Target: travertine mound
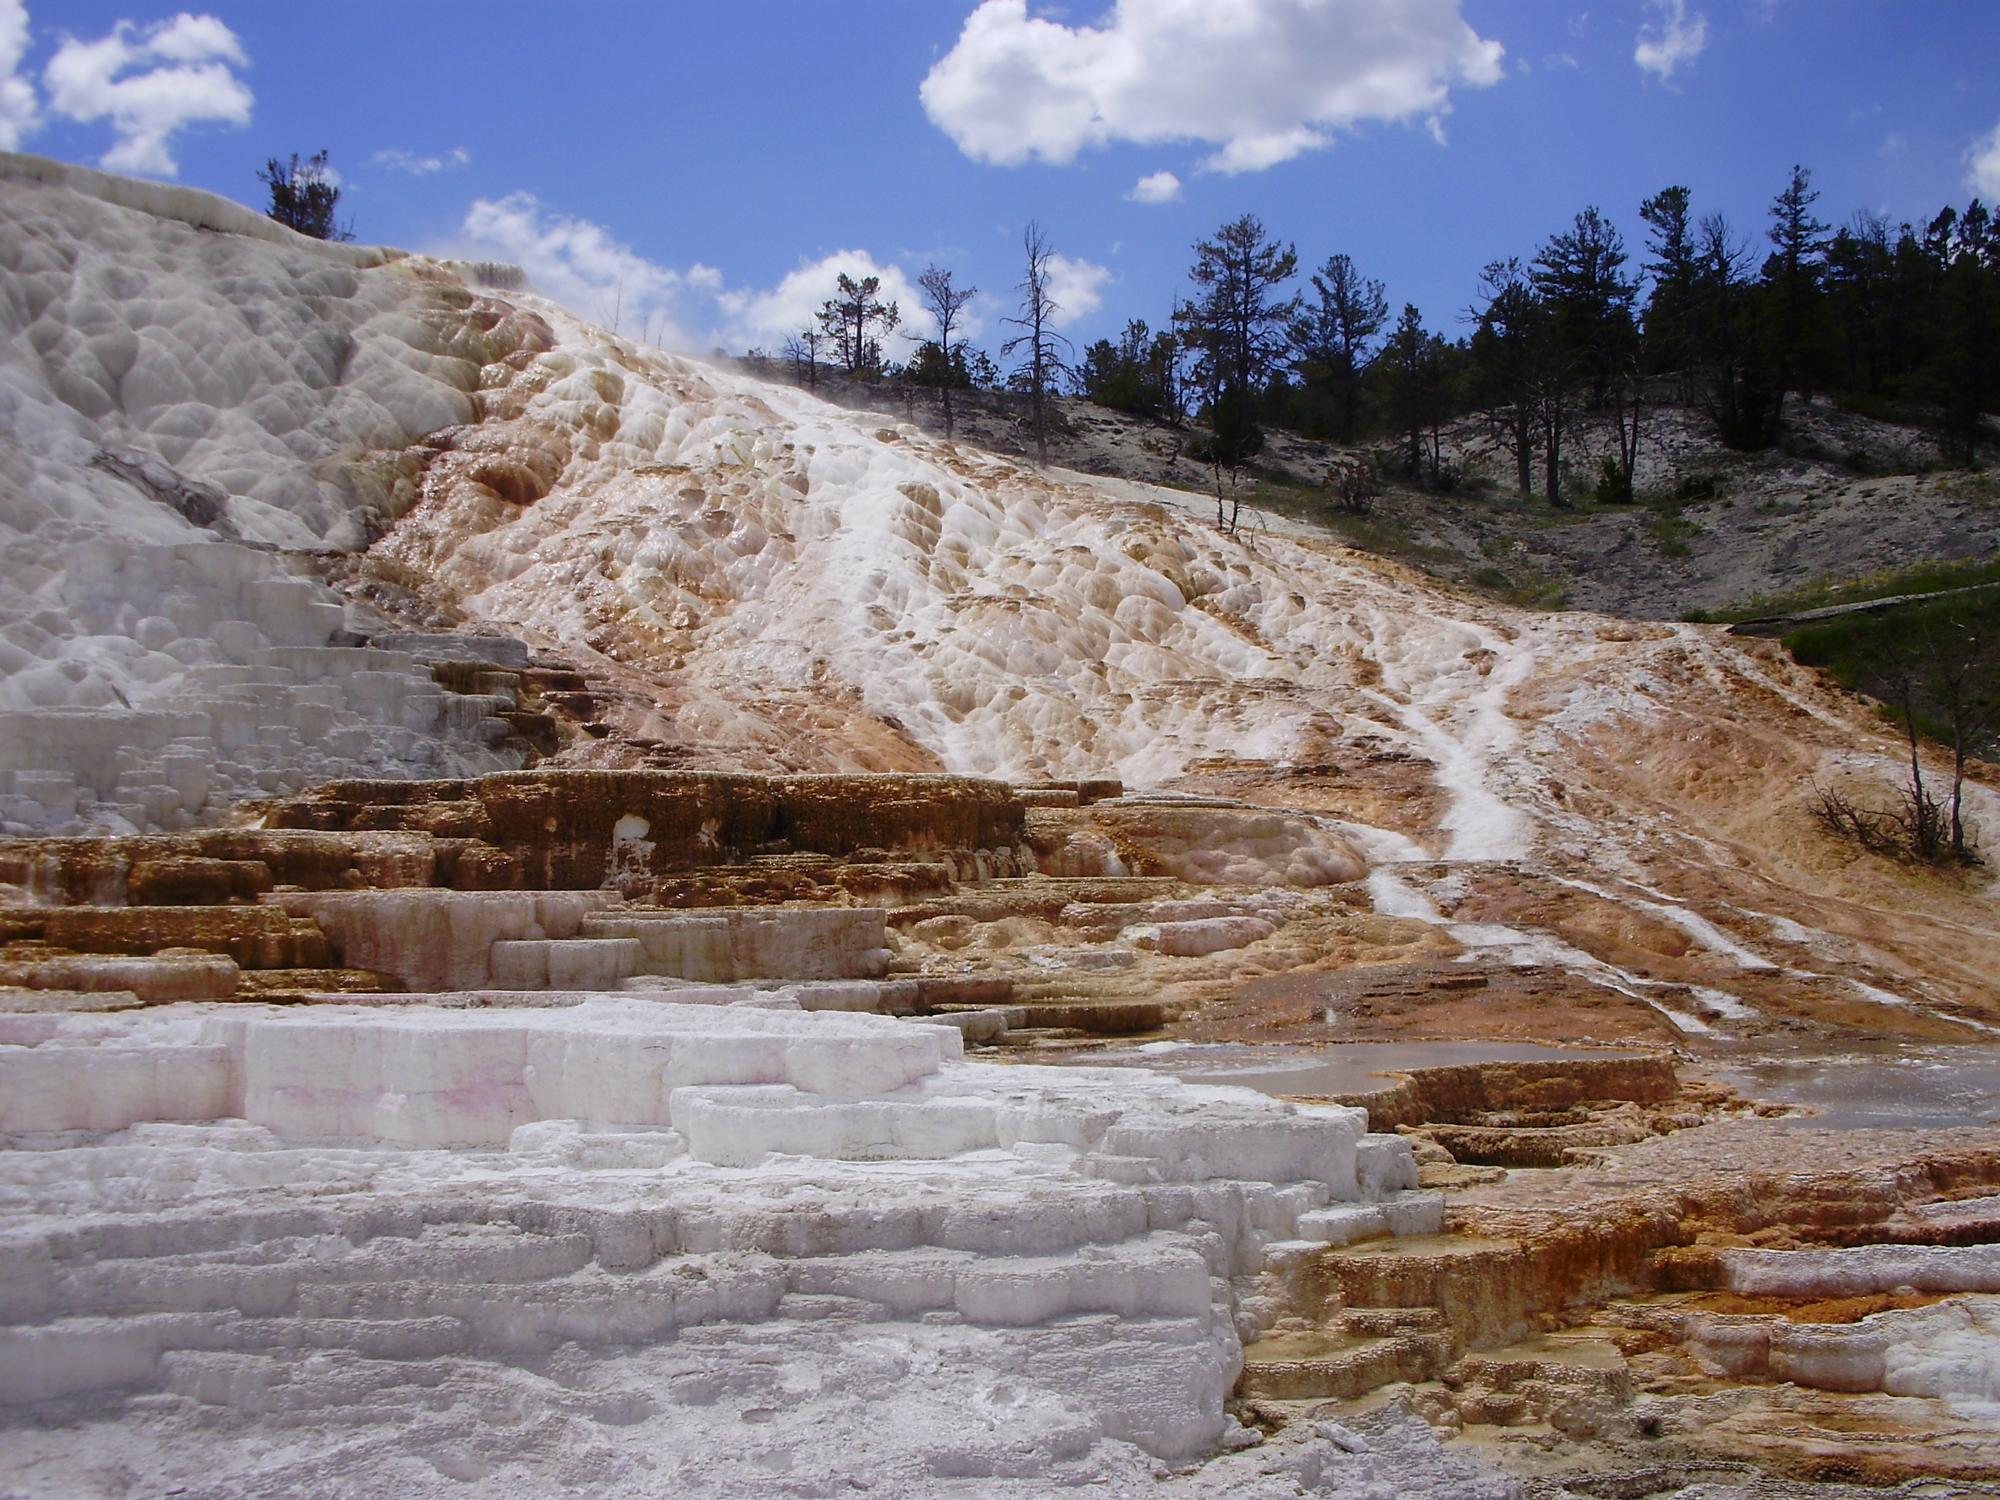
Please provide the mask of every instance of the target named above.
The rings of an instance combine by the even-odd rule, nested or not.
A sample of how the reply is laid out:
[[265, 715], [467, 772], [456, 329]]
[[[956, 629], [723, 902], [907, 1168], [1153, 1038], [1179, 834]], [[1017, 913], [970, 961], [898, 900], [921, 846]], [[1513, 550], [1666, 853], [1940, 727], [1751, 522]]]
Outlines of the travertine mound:
[[1173, 493], [1042, 472], [605, 335], [487, 270], [305, 241], [203, 196], [0, 157], [0, 834], [0, 857], [0, 1441], [5, 1485], [38, 1491], [635, 1493], [1169, 1491], [1508, 1494], [1404, 1421], [1319, 1427], [1181, 1484], [1153, 1466], [1255, 1441], [1223, 1406], [1251, 1336], [1241, 1412], [1275, 1425], [1309, 1402], [1392, 1385], [1440, 1429], [1487, 1423], [1528, 1434], [1542, 1463], [1611, 1457], [1621, 1491], [1753, 1451], [1787, 1478], [1922, 1474], [1921, 1414], [1950, 1475], [1986, 1474], [1992, 1132], [1879, 1138], [1719, 1126], [1658, 1059], [1412, 1074], [1377, 1100], [1411, 1135], [1367, 1134], [1357, 1113], [1132, 1074], [968, 1064], [961, 1050], [1000, 1041], [1054, 1057], [1096, 1035], [1151, 1036], [1201, 1007], [1210, 1036], [1595, 1038], [1655, 1052], [1795, 1040], [1986, 1039], [2000, 1023], [1990, 891], [1917, 876], [1828, 841], [1803, 809], [1814, 776], [1887, 784], [1901, 752], [1857, 706], [1767, 648], [1699, 628], [1529, 614], [1454, 597], [1294, 527], [1219, 534]]
[[[0, 392], [0, 562], [0, 831], [182, 829], [224, 820], [247, 795], [284, 795], [321, 780], [452, 779], [550, 756], [573, 766], [982, 773], [1024, 781], [1032, 813], [1081, 813], [1036, 850], [1044, 872], [1334, 886], [1365, 873], [1382, 914], [1425, 923], [1493, 970], [1553, 969], [1607, 1014], [1606, 1038], [1682, 1039], [1807, 1025], [1946, 1036], [1996, 1025], [1992, 940], [1975, 892], [1928, 887], [1830, 844], [1805, 811], [1812, 779], [1892, 781], [1899, 755], [1868, 716], [1769, 649], [1707, 629], [1522, 612], [1452, 596], [1293, 526], [1221, 535], [1173, 492], [1041, 472], [757, 380], [619, 341], [486, 269], [299, 241], [215, 200], [12, 157], [0, 162], [0, 316], [10, 320]], [[1240, 808], [1180, 828], [1173, 808], [1122, 809], [1098, 782], [1119, 778], [1137, 790], [1220, 791]], [[529, 876], [466, 845], [455, 883], [512, 887]], [[435, 830], [536, 813], [533, 797], [518, 808], [435, 806]], [[595, 828], [546, 878], [584, 880], [601, 837]], [[142, 880], [171, 900], [221, 872], [157, 872]], [[920, 895], [934, 875], [883, 871], [881, 895]], [[797, 866], [757, 899], [814, 888]], [[1975, 785], [1975, 820], [2000, 806]], [[985, 829], [958, 847], [1005, 848]], [[1470, 1000], [1449, 1024], [1480, 1023]]]

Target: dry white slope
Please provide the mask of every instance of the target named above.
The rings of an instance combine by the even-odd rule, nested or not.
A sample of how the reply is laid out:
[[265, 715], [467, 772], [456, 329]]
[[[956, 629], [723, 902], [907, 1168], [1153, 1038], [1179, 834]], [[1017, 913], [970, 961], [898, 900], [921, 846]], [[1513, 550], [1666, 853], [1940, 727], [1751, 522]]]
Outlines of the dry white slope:
[[[1505, 864], [1626, 882], [1602, 900], [1648, 901], [1725, 975], [1782, 961], [1752, 950], [1778, 928], [1762, 915], [1729, 914], [1725, 933], [1711, 873], [1759, 856], [1741, 808], [1796, 830], [1814, 776], [1893, 782], [1897, 752], [1863, 713], [1778, 656], [1707, 627], [1626, 624], [1587, 614], [1537, 614], [1464, 598], [1296, 529], [1221, 535], [1184, 494], [1054, 475], [744, 376], [624, 343], [520, 293], [548, 337], [485, 372], [479, 425], [431, 439], [447, 452], [426, 471], [420, 500], [374, 548], [482, 623], [581, 654], [648, 698], [623, 726], [703, 762], [829, 769], [937, 767], [1020, 779], [1115, 773], [1136, 786], [1159, 785], [1214, 757], [1286, 767], [1399, 758], [1423, 769], [1411, 809], [1375, 808], [1371, 821], [1326, 829], [1379, 863]], [[1706, 1033], [1746, 1012], [1724, 985], [1651, 982], [1545, 938], [1502, 933], [1512, 963], [1553, 964], [1656, 1007], [1686, 1034]], [[1817, 882], [1791, 890], [1774, 919], [1796, 922], [1824, 892]], [[1880, 954], [1866, 975], [1900, 986], [1906, 971]], [[1815, 947], [1815, 963], [1852, 962], [1853, 944]]]
[[254, 213], [206, 194], [0, 153], [0, 828], [19, 830], [176, 826], [219, 818], [236, 798], [343, 771], [400, 774], [500, 768], [476, 714], [449, 703], [407, 657], [325, 650], [347, 623], [340, 601], [275, 549], [358, 546], [412, 494], [412, 440], [471, 415], [483, 348], [459, 279], [388, 250], [309, 242]]

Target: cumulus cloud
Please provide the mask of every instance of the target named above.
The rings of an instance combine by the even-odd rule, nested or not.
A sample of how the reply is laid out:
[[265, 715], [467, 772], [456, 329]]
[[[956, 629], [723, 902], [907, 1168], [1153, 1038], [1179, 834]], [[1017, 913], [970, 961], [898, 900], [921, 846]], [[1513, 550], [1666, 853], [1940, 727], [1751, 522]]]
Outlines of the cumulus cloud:
[[0, 0], [0, 149], [15, 150], [34, 129], [38, 118], [36, 95], [31, 82], [16, 74], [26, 52], [28, 37], [28, 15], [22, 0]]
[[[680, 269], [651, 260], [596, 222], [560, 212], [525, 190], [498, 199], [475, 199], [456, 233], [431, 248], [433, 253], [454, 258], [502, 261], [520, 266], [535, 289], [582, 317], [661, 346], [700, 353], [712, 347], [775, 350], [815, 321], [822, 304], [835, 295], [837, 275], [880, 278], [880, 298], [898, 303], [901, 318], [896, 343], [927, 337], [930, 327], [913, 274], [858, 249], [840, 250], [799, 266], [772, 286], [730, 288], [718, 268], [698, 261]], [[1060, 271], [1081, 307], [1094, 306], [1105, 272], [1081, 262], [1065, 262]], [[969, 309], [958, 331], [976, 337], [983, 325], [975, 309]]]
[[1093, 313], [1101, 305], [1103, 288], [1113, 278], [1110, 268], [1092, 262], [1055, 253], [1048, 258], [1048, 291], [1057, 308], [1052, 322], [1056, 328], [1069, 327]]
[[1662, 82], [1669, 82], [1678, 68], [1695, 60], [1705, 48], [1708, 40], [1708, 25], [1704, 14], [1687, 12], [1685, 0], [1648, 0], [1649, 7], [1655, 14], [1656, 22], [1641, 27], [1633, 56], [1638, 67], [1659, 77]]
[[1129, 200], [1144, 204], [1161, 204], [1175, 201], [1181, 197], [1181, 182], [1177, 175], [1166, 169], [1140, 178], [1128, 195]]
[[177, 173], [172, 136], [189, 125], [210, 121], [240, 126], [249, 122], [254, 96], [231, 69], [248, 65], [248, 58], [237, 36], [215, 16], [184, 13], [143, 28], [130, 21], [119, 21], [108, 35], [89, 42], [66, 36], [42, 73], [51, 111], [79, 123], [109, 119], [118, 139], [99, 161], [106, 169], [171, 177]]
[[1204, 0], [1120, 0], [1099, 25], [1074, 27], [1028, 14], [1026, 0], [985, 0], [968, 19], [956, 43], [925, 77], [919, 95], [930, 118], [974, 159], [1012, 166], [1033, 158], [1064, 165], [1085, 148], [1116, 142], [1204, 141], [1218, 148], [1201, 164], [1210, 170], [1257, 171], [1330, 143], [1330, 131], [1370, 120], [1407, 120], [1445, 111], [1453, 85], [1487, 86], [1501, 79], [1501, 44], [1480, 38], [1459, 14], [1459, 0], [1241, 0], [1224, 6]]
[[2000, 199], [2000, 125], [1996, 125], [1993, 131], [1977, 140], [1967, 152], [1968, 173], [1967, 183], [1981, 197], [1990, 200]]
[[414, 176], [427, 176], [468, 165], [471, 159], [469, 151], [461, 146], [441, 154], [417, 154], [398, 148], [389, 148], [375, 152], [370, 159], [372, 164]]
[[499, 199], [475, 199], [457, 233], [439, 252], [460, 258], [497, 260], [520, 265], [536, 289], [581, 316], [661, 345], [684, 349], [693, 347], [682, 320], [681, 296], [689, 277], [640, 255], [595, 222], [558, 213], [524, 190]]
[[[774, 286], [760, 290], [746, 288], [719, 292], [716, 299], [725, 319], [720, 342], [727, 347], [776, 349], [814, 323], [822, 305], [836, 294], [837, 277], [843, 273], [858, 281], [871, 276], [880, 278], [879, 299], [896, 302], [901, 318], [898, 335], [923, 337], [929, 326], [914, 278], [898, 265], [881, 262], [862, 249], [841, 249], [796, 268]], [[980, 321], [971, 308], [957, 331], [969, 337], [980, 332]]]

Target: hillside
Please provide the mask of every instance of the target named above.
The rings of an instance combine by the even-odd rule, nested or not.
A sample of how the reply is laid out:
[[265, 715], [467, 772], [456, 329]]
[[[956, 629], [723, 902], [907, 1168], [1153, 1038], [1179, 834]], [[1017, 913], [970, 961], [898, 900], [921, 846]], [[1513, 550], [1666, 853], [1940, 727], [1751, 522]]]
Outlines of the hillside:
[[[1682, 422], [1661, 421], [1648, 482], [1718, 474], [1712, 500], [1554, 520], [1495, 493], [1387, 495], [1368, 517], [1322, 526], [1308, 486], [1276, 482], [1235, 534], [1145, 427], [1068, 405], [1060, 466], [1028, 464], [999, 402], [958, 436], [608, 334], [535, 293], [515, 269], [304, 240], [210, 196], [0, 155], [0, 1227], [14, 1265], [0, 1328], [0, 1486], [34, 1493], [817, 1494], [1533, 1494], [1700, 1493], [1717, 1472], [1762, 1485], [2000, 1475], [1990, 1419], [2000, 1141], [1990, 1120], [2000, 965], [1991, 868], [1921, 868], [1835, 839], [1812, 815], [1816, 787], [1894, 798], [1908, 751], [1868, 704], [1767, 641], [1677, 616], [1864, 561], [1900, 525], [1918, 549], [1990, 546], [1985, 478], [1859, 478], [1821, 460], [1722, 461]], [[2000, 831], [2000, 784], [1974, 767], [1969, 814]], [[1605, 607], [1541, 608], [1556, 570], [1572, 587]], [[1272, 456], [1307, 479], [1324, 451], [1281, 440]]]
[[[1367, 516], [1347, 516], [1332, 505], [1320, 482], [1333, 459], [1371, 453], [1275, 431], [1240, 486], [1254, 527], [1277, 515], [1317, 523], [1360, 549], [1397, 559], [1444, 580], [1518, 602], [1664, 620], [1727, 611], [1818, 585], [1926, 563], [1990, 557], [2000, 545], [2000, 480], [1985, 470], [1946, 465], [1931, 434], [1841, 409], [1823, 398], [1811, 405], [1790, 401], [1782, 445], [1762, 454], [1735, 453], [1721, 444], [1709, 419], [1682, 406], [1657, 405], [1644, 418], [1635, 474], [1638, 504], [1602, 505], [1590, 498], [1586, 477], [1613, 440], [1606, 422], [1586, 419], [1571, 437], [1574, 505], [1560, 509], [1514, 492], [1511, 460], [1476, 419], [1456, 422], [1442, 434], [1442, 457], [1465, 477], [1442, 495], [1401, 483], [1391, 467]], [[1066, 469], [1192, 490], [1212, 489], [1212, 475], [1181, 453], [1192, 432], [1070, 397], [1055, 401], [1050, 461]], [[1034, 448], [1025, 397], [1004, 393], [959, 392], [959, 436], [997, 452], [1027, 455]], [[942, 429], [934, 398], [859, 383], [823, 370], [821, 392], [836, 402], [902, 417], [934, 432]]]
[[[612, 339], [486, 269], [207, 228], [229, 205], [18, 160], [10, 169], [11, 432], [7, 525], [4, 815], [15, 832], [182, 828], [232, 819], [234, 802], [342, 777], [446, 775], [524, 765], [772, 771], [952, 771], [1028, 783], [1086, 777], [1277, 804], [1310, 816], [1287, 837], [1420, 874], [1446, 925], [1512, 911], [1569, 945], [1523, 963], [1634, 965], [1630, 1025], [1702, 1033], [1753, 943], [1779, 945], [1750, 968], [1773, 1025], [1794, 1012], [1848, 1025], [1854, 994], [1819, 973], [1835, 958], [1855, 983], [1918, 999], [1919, 1009], [1852, 1016], [1870, 1031], [1993, 1006], [1984, 875], [1946, 884], [1829, 842], [1808, 811], [1816, 783], [1888, 795], [1901, 751], [1866, 708], [1765, 642], [1730, 640], [1716, 628], [1533, 609], [1446, 588], [1279, 511], [1227, 536], [1190, 491], [1033, 466], [739, 373]], [[1911, 482], [1921, 529], [1985, 513], [1946, 478]], [[1521, 520], [1511, 500], [1396, 497], [1367, 522], [1387, 528], [1400, 507]], [[1544, 549], [1601, 537], [1632, 519], [1602, 514], [1531, 532]], [[1634, 890], [1701, 925], [1695, 944], [1631, 910]], [[1131, 454], [1137, 428], [1081, 412], [1098, 447]], [[1829, 480], [1828, 516], [1859, 506], [1882, 482]], [[1723, 497], [1703, 513], [1756, 518], [1757, 506]], [[1974, 821], [1993, 821], [1994, 793], [1974, 781]], [[151, 264], [145, 296], [120, 281], [139, 257]], [[1841, 543], [1876, 546], [1880, 524]]]

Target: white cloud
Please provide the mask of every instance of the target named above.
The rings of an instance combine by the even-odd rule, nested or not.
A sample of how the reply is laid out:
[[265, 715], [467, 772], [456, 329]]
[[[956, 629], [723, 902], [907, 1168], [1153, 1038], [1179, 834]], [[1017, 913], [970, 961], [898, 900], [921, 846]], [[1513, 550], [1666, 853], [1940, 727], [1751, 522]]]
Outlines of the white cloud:
[[1698, 12], [1691, 15], [1686, 11], [1686, 0], [1648, 0], [1648, 5], [1657, 17], [1656, 24], [1642, 26], [1636, 41], [1634, 61], [1641, 70], [1656, 74], [1662, 82], [1669, 82], [1678, 68], [1695, 60], [1707, 46], [1708, 28], [1706, 17]]
[[1069, 327], [1093, 313], [1101, 303], [1103, 287], [1112, 279], [1112, 272], [1105, 266], [1055, 253], [1048, 258], [1048, 291], [1057, 308], [1053, 323], [1056, 328]]
[[446, 153], [433, 155], [421, 155], [398, 148], [389, 148], [375, 152], [370, 159], [372, 164], [414, 176], [426, 176], [468, 165], [471, 159], [468, 149], [459, 146]]
[[15, 150], [34, 129], [39, 119], [35, 92], [30, 81], [16, 74], [26, 51], [28, 38], [28, 16], [23, 0], [0, 0], [0, 149]]
[[1167, 170], [1162, 170], [1140, 178], [1127, 196], [1130, 201], [1145, 204], [1162, 204], [1178, 200], [1181, 195], [1181, 182], [1177, 175]]
[[184, 127], [207, 120], [242, 126], [249, 122], [254, 95], [231, 71], [249, 61], [237, 36], [215, 16], [183, 14], [143, 28], [130, 21], [119, 20], [108, 35], [90, 42], [66, 36], [42, 73], [52, 112], [83, 123], [109, 118], [118, 138], [99, 163], [106, 169], [171, 177], [178, 173], [171, 138]]
[[696, 347], [684, 328], [681, 295], [688, 276], [649, 260], [612, 236], [601, 224], [552, 211], [530, 192], [517, 192], [500, 199], [475, 199], [457, 234], [437, 253], [468, 259], [500, 260], [521, 266], [536, 289], [581, 316], [657, 344], [683, 349]]
[[1027, 13], [1026, 0], [985, 0], [968, 19], [956, 43], [926, 76], [919, 94], [930, 119], [974, 159], [1011, 166], [1033, 158], [1064, 165], [1085, 148], [1115, 142], [1203, 141], [1219, 148], [1201, 165], [1220, 171], [1257, 171], [1329, 143], [1331, 130], [1369, 120], [1405, 120], [1443, 112], [1454, 84], [1488, 86], [1501, 78], [1501, 44], [1480, 38], [1459, 14], [1459, 0], [1149, 0], [1119, 0], [1099, 26], [1073, 27]]
[[1977, 140], [1967, 152], [1968, 173], [1967, 184], [1980, 196], [1988, 200], [2000, 200], [2000, 124], [1993, 131]]
[[[843, 273], [858, 281], [873, 276], [880, 279], [879, 299], [896, 303], [901, 317], [896, 338], [923, 337], [930, 327], [915, 280], [897, 264], [879, 262], [864, 250], [843, 248], [797, 268], [772, 287], [763, 290], [745, 289], [718, 292], [717, 301], [725, 319], [718, 342], [735, 349], [760, 347], [772, 352], [816, 322], [820, 307], [836, 294], [836, 278]], [[970, 308], [957, 331], [968, 337], [978, 334], [982, 324]]]
[[[738, 351], [755, 347], [774, 353], [815, 320], [822, 304], [835, 295], [837, 275], [880, 278], [880, 298], [898, 303], [901, 320], [888, 355], [900, 359], [907, 344], [926, 336], [931, 328], [913, 275], [862, 250], [840, 250], [802, 265], [769, 288], [728, 288], [721, 270], [698, 261], [682, 269], [653, 262], [595, 222], [563, 214], [525, 190], [497, 199], [477, 199], [455, 235], [431, 248], [438, 256], [501, 261], [521, 266], [535, 289], [585, 318], [665, 347], [701, 352], [717, 346]], [[1095, 268], [1078, 263], [1085, 273], [1075, 282], [1080, 305], [1095, 305]], [[975, 337], [983, 327], [974, 305], [956, 331]]]

